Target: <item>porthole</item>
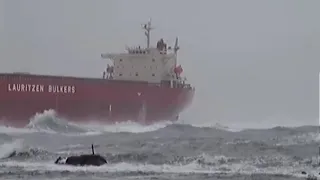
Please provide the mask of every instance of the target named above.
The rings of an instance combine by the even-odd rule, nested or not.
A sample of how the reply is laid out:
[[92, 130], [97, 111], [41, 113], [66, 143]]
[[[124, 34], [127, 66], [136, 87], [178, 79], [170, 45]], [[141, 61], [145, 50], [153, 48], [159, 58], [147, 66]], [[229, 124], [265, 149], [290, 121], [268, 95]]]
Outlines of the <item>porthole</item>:
[[138, 76], [138, 73], [134, 74], [137, 76]]
[[152, 75], [153, 76], [155, 76], [154, 72]]
[[153, 57], [152, 62], [155, 62], [155, 59]]

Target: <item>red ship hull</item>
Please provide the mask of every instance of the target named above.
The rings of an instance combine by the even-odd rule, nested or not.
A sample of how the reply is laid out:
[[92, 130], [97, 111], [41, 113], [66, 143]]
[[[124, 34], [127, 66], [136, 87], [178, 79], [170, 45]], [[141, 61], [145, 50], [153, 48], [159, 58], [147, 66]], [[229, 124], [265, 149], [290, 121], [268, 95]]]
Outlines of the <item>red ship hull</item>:
[[158, 84], [151, 84], [140, 82], [129, 82], [100, 79], [86, 78], [66, 77], [18, 74], [0, 74], [0, 120], [2, 124], [15, 127], [24, 127], [36, 113], [41, 113], [46, 110], [53, 109], [57, 112], [58, 116], [71, 121], [84, 123], [90, 121], [96, 121], [107, 124], [129, 120], [141, 123], [148, 124], [164, 120], [170, 120], [175, 121], [180, 113], [191, 103], [194, 95], [194, 89], [189, 87], [179, 87], [173, 88], [169, 86]]

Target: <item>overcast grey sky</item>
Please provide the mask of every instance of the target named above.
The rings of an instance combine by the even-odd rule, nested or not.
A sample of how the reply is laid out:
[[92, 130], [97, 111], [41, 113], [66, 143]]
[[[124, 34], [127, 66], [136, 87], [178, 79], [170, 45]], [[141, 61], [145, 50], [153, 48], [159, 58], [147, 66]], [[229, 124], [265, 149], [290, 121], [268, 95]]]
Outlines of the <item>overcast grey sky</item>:
[[257, 126], [318, 124], [318, 73], [320, 69], [320, 34], [319, 13], [320, 1], [316, 0], [174, 0], [152, 0], [0, 0], [0, 15], [1, 61], [0, 72], [25, 71], [36, 73], [100, 77], [106, 62], [100, 59], [100, 52], [122, 52], [126, 45], [132, 45], [145, 44], [145, 38], [140, 26], [151, 17], [156, 28], [152, 33], [153, 44], [162, 37], [170, 44], [174, 44], [174, 38], [178, 35], [180, 44], [179, 61], [182, 65], [189, 80], [196, 88], [196, 94], [193, 105], [182, 115], [181, 119], [190, 123], [215, 123]]

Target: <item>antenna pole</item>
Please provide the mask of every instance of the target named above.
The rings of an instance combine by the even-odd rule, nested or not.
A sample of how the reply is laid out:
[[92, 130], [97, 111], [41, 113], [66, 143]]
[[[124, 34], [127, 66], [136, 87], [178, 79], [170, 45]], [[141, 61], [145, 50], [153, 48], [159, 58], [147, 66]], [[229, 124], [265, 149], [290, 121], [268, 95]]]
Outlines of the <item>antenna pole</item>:
[[152, 26], [151, 28], [151, 18], [148, 23], [143, 25], [143, 29], [145, 30], [145, 34], [147, 38], [147, 48], [151, 47], [150, 46], [150, 34], [152, 33], [150, 33], [153, 28]]
[[94, 155], [94, 148], [93, 143], [91, 147], [92, 151], [92, 155]]

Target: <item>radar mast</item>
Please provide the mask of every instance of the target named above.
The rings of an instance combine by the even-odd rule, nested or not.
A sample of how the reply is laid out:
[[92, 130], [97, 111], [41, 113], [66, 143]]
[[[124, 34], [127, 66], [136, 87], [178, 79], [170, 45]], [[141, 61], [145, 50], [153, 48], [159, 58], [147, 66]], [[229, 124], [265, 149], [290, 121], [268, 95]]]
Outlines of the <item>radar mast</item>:
[[154, 29], [151, 25], [151, 18], [148, 23], [143, 25], [143, 29], [145, 30], [145, 34], [147, 37], [147, 48], [151, 47], [150, 46], [150, 34], [152, 33], [150, 33], [152, 29]]

